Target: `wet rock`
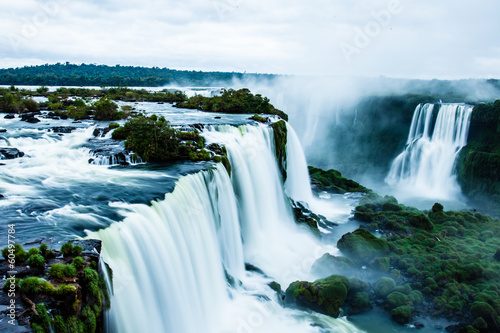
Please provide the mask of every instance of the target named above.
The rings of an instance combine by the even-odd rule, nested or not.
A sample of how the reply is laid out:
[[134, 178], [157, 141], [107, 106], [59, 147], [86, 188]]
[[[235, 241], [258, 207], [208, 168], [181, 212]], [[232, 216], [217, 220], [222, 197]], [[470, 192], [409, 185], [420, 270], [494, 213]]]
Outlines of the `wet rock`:
[[35, 117], [31, 117], [31, 118], [26, 119], [26, 122], [31, 123], [37, 123], [41, 121], [39, 119]]
[[14, 159], [19, 157], [23, 157], [25, 154], [17, 149], [18, 148], [0, 148], [0, 159]]
[[5, 115], [4, 119], [13, 119], [16, 117], [12, 114], [9, 114]]
[[76, 129], [76, 127], [67, 127], [62, 126], [58, 127], [53, 127], [51, 128], [54, 133], [70, 133]]
[[93, 136], [96, 137], [103, 137], [109, 132], [113, 129], [108, 127], [106, 128], [96, 128], [93, 132]]
[[1, 128], [0, 129], [0, 133], [4, 133], [7, 132], [7, 129]]

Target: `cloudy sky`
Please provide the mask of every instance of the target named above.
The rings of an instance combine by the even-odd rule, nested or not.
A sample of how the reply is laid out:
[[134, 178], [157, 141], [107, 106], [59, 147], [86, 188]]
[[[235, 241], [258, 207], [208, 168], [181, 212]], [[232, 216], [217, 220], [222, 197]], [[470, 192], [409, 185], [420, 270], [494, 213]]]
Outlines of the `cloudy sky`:
[[500, 1], [496, 0], [439, 0], [307, 0], [141, 0], [24, 0], [20, 1], [2, 1], [0, 5], [0, 67], [6, 68], [27, 65], [61, 62], [153, 66], [183, 69], [317, 75], [345, 75], [426, 78], [500, 78]]

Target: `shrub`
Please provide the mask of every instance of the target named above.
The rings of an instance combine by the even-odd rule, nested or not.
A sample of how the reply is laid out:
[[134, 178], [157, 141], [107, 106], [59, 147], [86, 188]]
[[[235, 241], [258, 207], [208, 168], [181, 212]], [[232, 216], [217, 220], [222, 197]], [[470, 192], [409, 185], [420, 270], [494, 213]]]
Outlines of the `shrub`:
[[46, 251], [47, 253], [48, 245], [44, 243], [42, 243], [39, 248], [40, 252], [44, 257], [45, 255]]
[[427, 216], [423, 214], [419, 214], [411, 217], [410, 222], [411, 225], [413, 226], [424, 230], [429, 231], [433, 230], [434, 226], [433, 224]]
[[470, 310], [472, 314], [475, 318], [483, 317], [488, 317], [492, 315], [496, 316], [496, 311], [488, 304], [489, 303], [476, 301], [472, 305], [470, 309]]
[[95, 110], [94, 115], [94, 119], [99, 120], [116, 120], [121, 119], [122, 114], [118, 113], [118, 108], [117, 104], [112, 101], [108, 99], [103, 97], [99, 101], [95, 102], [93, 106]]

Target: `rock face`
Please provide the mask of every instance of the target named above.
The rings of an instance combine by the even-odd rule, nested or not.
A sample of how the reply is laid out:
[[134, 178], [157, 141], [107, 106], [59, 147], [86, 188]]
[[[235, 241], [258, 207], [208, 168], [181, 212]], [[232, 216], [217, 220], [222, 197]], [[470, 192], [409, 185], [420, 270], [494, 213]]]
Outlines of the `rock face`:
[[17, 149], [18, 148], [0, 148], [0, 159], [14, 159], [19, 157], [23, 157], [25, 154]]
[[349, 280], [345, 277], [337, 275], [332, 275], [326, 278], [317, 280], [313, 282], [299, 281], [294, 282], [287, 288], [285, 300], [287, 304], [308, 308], [314, 311], [334, 317], [338, 317], [340, 312], [340, 308], [344, 301], [346, 300], [349, 286]]

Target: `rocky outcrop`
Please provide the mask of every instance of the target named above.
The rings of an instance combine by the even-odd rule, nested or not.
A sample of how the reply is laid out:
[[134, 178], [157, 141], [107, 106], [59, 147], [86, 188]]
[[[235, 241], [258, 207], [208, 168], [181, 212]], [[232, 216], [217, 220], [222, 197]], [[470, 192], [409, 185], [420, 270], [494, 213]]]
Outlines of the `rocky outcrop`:
[[18, 148], [0, 148], [0, 159], [14, 159], [19, 157], [23, 157], [25, 154], [17, 149]]

